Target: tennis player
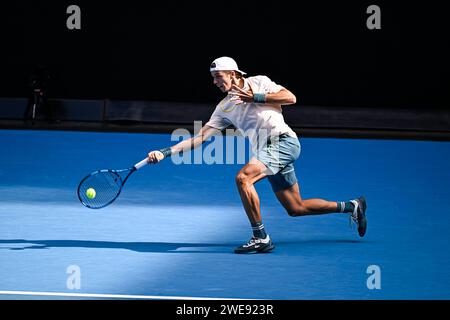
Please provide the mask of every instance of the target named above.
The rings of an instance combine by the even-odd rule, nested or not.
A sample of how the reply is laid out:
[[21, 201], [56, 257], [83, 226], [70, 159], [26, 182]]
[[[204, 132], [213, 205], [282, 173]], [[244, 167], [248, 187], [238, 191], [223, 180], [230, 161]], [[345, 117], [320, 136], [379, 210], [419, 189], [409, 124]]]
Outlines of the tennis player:
[[196, 136], [182, 141], [176, 145], [159, 150], [151, 151], [148, 155], [148, 162], [156, 163], [174, 154], [191, 150], [210, 138], [215, 133], [232, 125], [243, 133], [249, 138], [254, 156], [249, 161], [236, 175], [236, 183], [242, 203], [252, 228], [253, 236], [248, 242], [235, 249], [234, 253], [263, 253], [270, 252], [275, 247], [264, 227], [260, 211], [260, 202], [254, 184], [267, 177], [277, 198], [290, 216], [300, 216], [333, 213], [345, 213], [350, 217], [350, 221], [356, 223], [359, 235], [363, 237], [366, 232], [367, 223], [365, 214], [366, 208], [366, 202], [364, 197], [348, 201], [338, 202], [319, 199], [302, 199], [294, 168], [294, 162], [299, 157], [301, 148], [297, 134], [285, 123], [282, 113], [282, 106], [296, 104], [296, 98], [294, 94], [282, 86], [275, 83], [265, 76], [243, 77], [247, 74], [239, 69], [235, 60], [229, 57], [220, 57], [212, 62], [210, 70], [214, 83], [226, 96], [217, 106], [210, 119], [202, 128]]

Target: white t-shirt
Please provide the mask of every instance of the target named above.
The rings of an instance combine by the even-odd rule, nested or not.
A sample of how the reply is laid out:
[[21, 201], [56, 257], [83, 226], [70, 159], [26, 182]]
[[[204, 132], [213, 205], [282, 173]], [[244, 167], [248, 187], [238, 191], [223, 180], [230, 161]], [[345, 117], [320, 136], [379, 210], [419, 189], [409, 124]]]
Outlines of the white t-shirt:
[[[222, 130], [232, 125], [238, 129], [245, 136], [249, 138], [253, 145], [262, 134], [267, 137], [278, 136], [282, 134], [287, 134], [293, 137], [298, 137], [295, 133], [285, 122], [282, 113], [281, 105], [277, 104], [263, 103], [263, 104], [251, 102], [247, 103], [235, 104], [242, 101], [233, 96], [234, 91], [232, 89], [228, 94], [217, 106], [210, 119], [205, 125]], [[275, 93], [284, 88], [271, 80], [266, 76], [255, 76], [244, 79], [244, 90], [252, 89], [253, 93]]]

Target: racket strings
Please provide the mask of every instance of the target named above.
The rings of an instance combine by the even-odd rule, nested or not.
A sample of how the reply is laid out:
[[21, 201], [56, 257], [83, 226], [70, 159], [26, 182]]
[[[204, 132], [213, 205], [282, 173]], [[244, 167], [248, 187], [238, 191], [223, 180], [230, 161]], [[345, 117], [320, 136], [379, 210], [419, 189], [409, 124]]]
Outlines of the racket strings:
[[[100, 208], [105, 206], [110, 203], [119, 195], [122, 185], [122, 180], [120, 176], [116, 173], [109, 171], [101, 171], [92, 175], [87, 178], [80, 184], [78, 192], [80, 198], [85, 205], [91, 208]], [[89, 198], [87, 194], [87, 190], [92, 188], [96, 191], [95, 197]]]

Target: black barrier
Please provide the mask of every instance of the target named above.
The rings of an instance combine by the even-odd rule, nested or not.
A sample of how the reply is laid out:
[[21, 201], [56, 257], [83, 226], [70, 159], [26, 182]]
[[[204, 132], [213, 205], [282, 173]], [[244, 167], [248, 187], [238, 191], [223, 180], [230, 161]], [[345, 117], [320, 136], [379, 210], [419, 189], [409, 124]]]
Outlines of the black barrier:
[[[367, 137], [388, 138], [433, 139], [446, 140], [450, 139], [450, 110], [425, 108], [419, 109], [361, 108], [292, 105], [283, 107], [283, 112], [286, 122], [301, 136]], [[36, 118], [38, 122], [33, 128], [66, 129], [121, 131], [164, 132], [169, 133], [178, 128], [185, 128], [192, 131], [194, 127], [194, 121], [198, 121], [205, 125], [215, 108], [213, 104], [199, 104], [147, 101], [83, 100], [64, 100], [52, 99], [48, 101], [54, 109], [54, 115], [59, 122], [57, 126], [45, 127], [53, 119], [47, 118], [46, 109], [37, 108]], [[12, 99], [0, 98], [0, 128], [28, 128], [29, 124], [23, 116], [28, 103], [27, 99]]]
[[33, 101], [23, 98], [0, 98], [0, 120], [22, 120], [26, 121], [34, 119], [36, 121], [53, 121], [51, 120], [66, 121], [93, 122], [100, 122], [104, 121], [105, 115], [105, 101], [101, 100], [80, 100], [58, 99], [50, 99], [45, 103], [48, 105], [43, 105], [37, 104], [33, 107]]

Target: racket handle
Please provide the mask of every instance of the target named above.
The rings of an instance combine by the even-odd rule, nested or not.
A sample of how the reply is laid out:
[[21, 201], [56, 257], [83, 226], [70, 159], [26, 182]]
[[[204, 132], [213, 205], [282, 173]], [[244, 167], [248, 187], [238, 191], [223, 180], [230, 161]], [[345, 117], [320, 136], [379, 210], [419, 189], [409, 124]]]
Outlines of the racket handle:
[[134, 166], [137, 170], [143, 167], [148, 164], [148, 158], [145, 159], [134, 165]]

